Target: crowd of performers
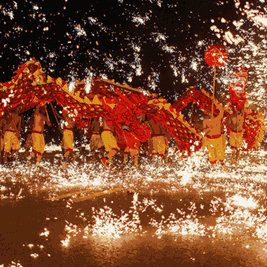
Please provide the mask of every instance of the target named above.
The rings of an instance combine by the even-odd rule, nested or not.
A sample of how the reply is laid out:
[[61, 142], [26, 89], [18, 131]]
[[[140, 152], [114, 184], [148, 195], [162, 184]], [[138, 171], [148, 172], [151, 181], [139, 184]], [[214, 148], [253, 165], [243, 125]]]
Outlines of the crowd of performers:
[[[231, 130], [228, 136], [225, 134], [222, 122], [224, 114], [224, 110], [222, 106], [212, 98], [214, 104], [220, 112], [216, 117], [212, 111], [205, 115], [203, 122], [199, 128], [203, 136], [203, 148], [207, 147], [209, 152], [208, 158], [211, 165], [219, 164], [224, 165], [225, 151], [228, 139], [229, 143], [235, 154], [232, 164], [238, 164], [243, 139], [244, 127], [243, 129], [244, 119], [245, 105], [240, 110], [233, 113], [230, 117], [228, 124]], [[106, 168], [110, 165], [114, 156], [122, 150], [120, 146], [120, 141], [114, 129], [114, 122], [104, 117], [96, 117], [91, 119], [87, 131], [90, 137], [90, 148], [93, 160], [99, 160]], [[29, 133], [25, 145], [26, 152], [25, 156], [28, 161], [35, 157], [38, 166], [45, 152], [45, 140], [44, 135], [45, 125], [52, 126], [45, 104], [38, 104], [29, 121]], [[1, 155], [2, 163], [7, 164], [10, 152], [16, 156], [21, 147], [20, 141], [20, 136], [22, 121], [22, 117], [20, 113], [20, 106], [15, 107], [17, 108], [9, 109], [0, 121], [1, 147]], [[150, 115], [145, 116], [139, 115], [138, 119], [140, 123], [144, 123], [151, 129], [151, 135], [147, 142], [146, 149], [146, 153], [153, 163], [160, 165], [164, 163], [168, 165], [168, 155], [171, 136], [164, 126], [163, 126]], [[63, 108], [61, 116], [54, 109], [54, 114], [62, 123], [62, 138], [61, 147], [63, 152], [61, 163], [66, 166], [70, 156], [74, 148], [74, 135], [73, 131], [76, 124], [76, 116]], [[130, 156], [134, 165], [138, 167], [139, 161], [140, 147], [131, 148], [129, 147], [123, 147], [123, 165], [127, 163]], [[127, 125], [125, 125], [122, 131], [128, 131]]]

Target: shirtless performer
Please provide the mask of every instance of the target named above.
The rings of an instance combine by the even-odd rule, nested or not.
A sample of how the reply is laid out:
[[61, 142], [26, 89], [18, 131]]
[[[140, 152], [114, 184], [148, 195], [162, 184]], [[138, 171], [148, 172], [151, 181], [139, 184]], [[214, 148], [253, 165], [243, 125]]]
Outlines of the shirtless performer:
[[92, 122], [90, 129], [91, 133], [90, 144], [90, 149], [92, 154], [92, 158], [94, 162], [96, 159], [96, 154], [100, 152], [100, 150], [102, 154], [104, 153], [103, 148], [104, 150], [104, 145], [100, 135], [101, 128], [102, 126], [100, 120], [100, 118], [94, 118], [93, 117]]
[[[128, 159], [130, 155], [132, 159], [135, 167], [137, 167], [139, 166], [138, 162], [139, 152], [140, 142], [137, 138], [136, 141], [133, 146], [134, 148], [128, 146], [124, 149], [123, 162], [124, 167], [127, 163], [127, 161]], [[125, 125], [121, 128], [125, 131], [129, 131], [129, 126]]]
[[242, 147], [244, 128], [243, 129], [244, 117], [244, 105], [241, 110], [236, 112], [237, 113], [232, 114], [230, 118], [230, 122], [229, 126], [231, 130], [230, 129], [229, 141], [231, 148], [236, 151], [234, 158], [233, 157], [233, 162], [234, 164], [238, 164], [241, 148]]
[[218, 159], [222, 166], [223, 165], [224, 159], [224, 145], [222, 135], [221, 133], [222, 129], [222, 125], [221, 127], [224, 111], [222, 106], [215, 102], [216, 107], [219, 109], [220, 113], [215, 117], [212, 116], [211, 111], [209, 112], [208, 116], [209, 117], [204, 119], [203, 124], [203, 132], [206, 137], [205, 145], [207, 145], [209, 153], [209, 160], [212, 166], [216, 166], [215, 165]]
[[[50, 128], [52, 125], [49, 118], [44, 106], [42, 107], [38, 104], [34, 113], [34, 121], [32, 131], [32, 133], [33, 149], [31, 153], [27, 158], [27, 160], [31, 160], [32, 157], [37, 154], [36, 166], [37, 164], [38, 166], [43, 156], [45, 145], [45, 141], [43, 131], [44, 133], [44, 128], [45, 122]], [[45, 115], [46, 112], [46, 117]]]
[[18, 152], [21, 146], [20, 145], [20, 140], [19, 142], [20, 136], [21, 122], [21, 118], [19, 115], [20, 107], [16, 107], [14, 110], [7, 114], [6, 122], [7, 120], [7, 122], [4, 129], [5, 133], [4, 134], [4, 158], [3, 163], [7, 163], [8, 154], [10, 153], [11, 149], [12, 149], [14, 153]]
[[32, 139], [32, 130], [34, 122], [34, 113], [30, 118], [30, 119], [27, 126], [28, 126], [27, 130], [27, 134], [26, 141], [24, 145], [25, 149], [25, 151], [29, 156], [30, 152], [29, 152], [32, 147], [33, 144]]
[[63, 121], [64, 126], [63, 131], [62, 148], [64, 152], [63, 153], [63, 161], [62, 163], [68, 160], [70, 155], [70, 153], [72, 153], [74, 148], [73, 141], [74, 140], [73, 129], [74, 128], [76, 124], [74, 115], [69, 113], [68, 112], [64, 110], [63, 112], [63, 116], [64, 122]]
[[103, 142], [105, 148], [107, 152], [107, 156], [101, 159], [102, 164], [106, 167], [111, 163], [113, 156], [119, 152], [121, 150], [120, 149], [117, 143], [117, 139], [114, 136], [114, 127], [113, 122], [104, 117], [103, 120], [103, 131], [101, 135], [101, 138]]
[[159, 164], [162, 164], [163, 158], [165, 159], [165, 163], [167, 163], [168, 149], [168, 133], [164, 126], [163, 126], [157, 121], [153, 118], [151, 116], [147, 122], [147, 126], [149, 126], [152, 132], [151, 133], [152, 144], [153, 148], [152, 155], [152, 163], [156, 163], [156, 157], [158, 157], [158, 160]]
[[[136, 139], [136, 141], [133, 147], [131, 147], [131, 148], [127, 146], [124, 151], [123, 160], [123, 165], [126, 165], [128, 159], [130, 155], [132, 159], [135, 167], [139, 167], [138, 161], [140, 149], [140, 143], [139, 139]], [[139, 114], [137, 118], [138, 122], [141, 124], [145, 123], [144, 120], [144, 116], [140, 114]], [[127, 131], [129, 130], [129, 126], [125, 125], [122, 128]]]

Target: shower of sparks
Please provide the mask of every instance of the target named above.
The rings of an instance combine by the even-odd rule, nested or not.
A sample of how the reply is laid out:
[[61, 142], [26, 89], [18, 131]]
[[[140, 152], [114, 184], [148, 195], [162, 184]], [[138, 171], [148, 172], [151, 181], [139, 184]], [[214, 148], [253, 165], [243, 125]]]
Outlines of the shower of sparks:
[[[27, 166], [19, 162], [14, 163], [15, 168], [8, 168], [1, 166], [0, 180], [3, 184], [7, 181], [16, 184], [18, 180], [28, 188], [29, 193], [36, 194], [39, 190], [53, 198], [73, 189], [86, 190], [93, 192], [102, 192], [104, 206], [100, 208], [92, 207], [92, 220], [88, 220], [85, 210], [77, 210], [77, 217], [83, 221], [83, 226], [69, 221], [65, 220], [65, 232], [60, 241], [62, 249], [67, 249], [81, 239], [85, 242], [96, 242], [110, 246], [121, 246], [123, 240], [131, 240], [140, 236], [153, 236], [159, 240], [166, 236], [172, 236], [174, 241], [189, 240], [193, 242], [208, 237], [212, 242], [218, 239], [228, 240], [243, 235], [256, 239], [264, 246], [267, 245], [266, 227], [266, 210], [259, 200], [266, 198], [264, 187], [267, 183], [266, 176], [266, 165], [267, 153], [263, 150], [252, 151], [250, 156], [242, 158], [239, 167], [224, 171], [218, 167], [211, 171], [207, 166], [207, 155], [205, 151], [200, 151], [189, 157], [182, 160], [170, 150], [170, 154], [175, 164], [157, 168], [144, 161], [140, 169], [129, 166], [124, 174], [114, 172], [110, 180], [111, 172], [96, 163], [84, 163], [78, 166], [75, 161], [69, 165], [68, 169], [55, 166], [43, 159], [40, 167]], [[170, 195], [183, 193], [187, 194], [191, 189], [198, 193], [194, 197], [200, 197], [208, 192], [225, 192], [225, 199], [216, 196], [202, 204], [192, 201], [185, 207], [176, 208], [176, 212], [166, 213], [166, 203], [160, 203], [156, 196], [161, 191]], [[127, 209], [116, 212], [105, 201], [105, 191], [111, 190], [119, 187], [123, 191], [133, 191], [131, 204]], [[39, 251], [31, 251], [29, 255], [34, 259], [40, 258], [40, 250], [46, 250], [46, 245], [34, 244], [26, 244], [30, 250], [39, 248]], [[14, 199], [18, 197], [7, 185], [1, 185], [1, 199], [9, 198]], [[44, 241], [50, 239], [51, 228], [50, 223], [52, 218], [46, 217], [47, 226], [38, 234]], [[66, 202], [66, 208], [73, 210], [75, 201], [84, 195], [74, 193]], [[61, 151], [58, 146], [48, 146], [46, 150], [50, 152]], [[144, 197], [135, 192], [138, 187], [151, 197]], [[144, 226], [142, 220], [145, 216], [149, 217], [149, 226]], [[260, 156], [262, 162], [254, 163], [252, 157]], [[231, 158], [231, 150], [226, 149], [226, 158]], [[200, 212], [207, 209], [207, 215], [201, 217]], [[214, 224], [209, 224], [209, 218], [214, 218]], [[19, 197], [24, 197], [24, 190]], [[47, 257], [54, 255], [51, 251]], [[180, 201], [181, 205], [184, 201], [181, 197]], [[231, 168], [226, 161], [226, 167]]]
[[232, 200], [234, 205], [239, 206], [241, 206], [247, 208], [256, 209], [258, 206], [258, 204], [253, 197], [250, 196], [248, 199], [239, 195], [234, 195], [236, 196], [232, 196], [231, 200]]
[[[177, 16], [178, 3], [174, 4], [167, 4], [162, 1], [147, 1], [145, 10], [137, 5], [130, 5], [121, 0], [113, 3], [119, 11], [118, 15], [121, 21], [113, 25], [107, 24], [105, 18], [107, 14], [100, 16], [95, 9], [99, 8], [92, 4], [86, 12], [82, 12], [79, 19], [69, 18], [67, 24], [62, 33], [65, 39], [54, 48], [42, 42], [44, 37], [36, 41], [35, 48], [43, 54], [40, 59], [47, 72], [56, 72], [57, 61], [63, 54], [68, 60], [67, 64], [62, 71], [69, 79], [87, 77], [85, 69], [92, 69], [91, 73], [93, 77], [105, 76], [111, 80], [114, 73], [120, 76], [122, 83], [132, 83], [139, 76], [147, 89], [154, 91], [160, 89], [166, 98], [176, 99], [176, 89], [170, 94], [167, 88], [160, 88], [164, 76], [161, 72], [167, 67], [172, 71], [170, 78], [174, 87], [181, 82], [185, 86], [189, 83], [208, 90], [212, 89], [211, 79], [213, 70], [207, 67], [203, 56], [203, 52], [211, 42], [207, 37], [200, 39], [197, 32], [192, 39], [190, 45], [183, 50], [171, 40], [177, 40], [179, 34], [191, 34], [192, 26], [191, 20], [197, 20], [204, 25], [208, 22], [198, 14], [198, 10], [193, 10], [189, 13], [187, 22], [181, 23], [179, 27], [173, 31], [160, 27], [155, 11], [170, 12], [169, 18]], [[220, 77], [215, 78], [218, 83], [229, 80], [229, 75], [241, 64], [249, 69], [249, 77], [247, 91], [250, 99], [262, 107], [266, 106], [265, 82], [267, 78], [266, 60], [265, 55], [267, 40], [264, 33], [267, 23], [266, 9], [262, 8], [263, 0], [252, 4], [248, 1], [243, 7], [239, 1], [235, 1], [235, 11], [240, 18], [232, 21], [222, 16], [209, 18], [210, 28], [206, 30], [215, 35], [218, 43], [223, 43], [228, 49], [228, 61], [221, 69]], [[36, 23], [36, 32], [40, 31], [45, 35], [54, 29], [54, 17], [61, 16], [69, 7], [63, 5], [61, 11], [48, 14], [41, 5], [29, 0], [27, 6], [29, 20]], [[22, 4], [12, 0], [11, 3], [1, 6], [1, 13], [5, 20], [5, 24], [15, 20], [25, 8]], [[24, 62], [28, 60], [28, 55], [32, 56], [32, 42], [15, 46], [10, 43], [9, 47], [4, 47], [13, 52], [15, 56]], [[3, 33], [6, 37], [11, 38], [24, 33], [33, 33], [34, 29], [27, 29], [18, 22], [13, 24], [13, 29]], [[159, 60], [153, 61], [151, 65], [145, 66], [148, 62], [144, 58], [149, 51], [144, 50], [147, 43], [154, 45], [158, 55]], [[139, 37], [134, 31], [130, 32], [122, 27], [125, 22], [129, 27], [133, 26], [142, 32]], [[102, 42], [109, 44], [125, 54], [121, 54], [114, 48], [102, 52]], [[228, 91], [228, 84], [224, 82], [223, 86], [218, 89], [218, 94]], [[222, 0], [215, 4], [219, 10], [227, 3]], [[88, 64], [81, 68], [80, 58], [85, 58]], [[94, 62], [100, 62], [101, 67], [94, 67]], [[167, 55], [168, 62], [163, 61]], [[47, 37], [49, 42], [51, 37]], [[1, 53], [1, 57], [5, 54]]]
[[[117, 173], [111, 174], [98, 163], [84, 162], [82, 166], [73, 160], [68, 169], [56, 166], [60, 157], [54, 157], [54, 165], [44, 159], [40, 168], [16, 161], [11, 169], [0, 164], [0, 199], [20, 199], [25, 197], [23, 189], [15, 193], [12, 186], [19, 183], [28, 189], [29, 195], [40, 191], [52, 199], [72, 190], [90, 189], [103, 192], [109, 189], [119, 188], [123, 191], [134, 191], [139, 188], [145, 191], [152, 198], [142, 198], [135, 192], [133, 196], [132, 206], [118, 214], [107, 205], [99, 209], [93, 209], [93, 221], [82, 227], [65, 220], [65, 236], [61, 239], [62, 248], [68, 248], [81, 233], [85, 241], [90, 237], [111, 242], [121, 239], [126, 235], [145, 235], [150, 232], [159, 239], [166, 235], [187, 239], [200, 239], [208, 236], [213, 241], [222, 238], [230, 239], [238, 233], [249, 235], [265, 246], [267, 242], [267, 223], [266, 210], [259, 200], [266, 197], [267, 152], [260, 148], [241, 159], [239, 167], [233, 168], [226, 163], [227, 171], [217, 167], [211, 170], [207, 165], [207, 151], [200, 151], [185, 159], [181, 159], [170, 150], [171, 155], [175, 164], [157, 168], [144, 161], [139, 170], [129, 166], [124, 174]], [[207, 67], [203, 55], [210, 42], [210, 38], [199, 39], [196, 33], [195, 39], [185, 40], [188, 46], [183, 49], [173, 41], [168, 31], [155, 21], [152, 28], [148, 28], [155, 15], [152, 6], [156, 5], [159, 10], [166, 7], [164, 2], [159, 0], [149, 0], [145, 11], [139, 12], [138, 7], [129, 5], [122, 0], [118, 0], [118, 5], [123, 11], [122, 16], [133, 25], [136, 30], [142, 30], [142, 35], [138, 36], [122, 28], [123, 24], [118, 23], [112, 27], [105, 24], [105, 14], [101, 17], [96, 17], [93, 12], [93, 6], [77, 20], [70, 18], [62, 34], [64, 41], [58, 41], [55, 47], [51, 46], [52, 40], [49, 36], [55, 25], [52, 17], [62, 16], [60, 12], [53, 14], [46, 13], [42, 7], [32, 1], [26, 1], [28, 6], [27, 17], [34, 29], [28, 29], [26, 25], [20, 25], [16, 18], [25, 10], [20, 2], [12, 1], [8, 4], [0, 6], [0, 12], [4, 25], [9, 25], [8, 29], [1, 28], [3, 47], [0, 58], [3, 59], [7, 50], [19, 61], [9, 68], [15, 70], [21, 62], [25, 62], [37, 53], [46, 73], [55, 73], [60, 66], [60, 75], [64, 75], [69, 84], [69, 91], [75, 90], [75, 79], [86, 78], [86, 93], [90, 92], [92, 79], [99, 76], [106, 79], [113, 79], [114, 74], [124, 83], [132, 83], [138, 78], [145, 90], [156, 91], [160, 88], [167, 98], [176, 100], [179, 95], [175, 84], [195, 84], [201, 88], [212, 90], [211, 78], [214, 70]], [[217, 37], [216, 41], [225, 45], [228, 52], [228, 61], [220, 69], [220, 75], [216, 77], [216, 81], [220, 86], [216, 94], [228, 93], [230, 76], [240, 64], [247, 67], [249, 76], [247, 90], [249, 101], [263, 107], [267, 107], [266, 83], [267, 79], [266, 56], [267, 44], [266, 29], [267, 25], [266, 6], [263, 12], [259, 6], [265, 2], [261, 0], [252, 6], [248, 1], [244, 6], [237, 0], [235, 4], [236, 12], [240, 15], [239, 19], [230, 22], [224, 17], [210, 18], [209, 22], [200, 19], [201, 24], [210, 24], [209, 31]], [[200, 196], [206, 193], [226, 192], [226, 200], [214, 196], [207, 204], [197, 207], [193, 200], [188, 208], [177, 209], [175, 213], [164, 215], [165, 207], [153, 196], [162, 191], [169, 194], [188, 193], [191, 189]], [[33, 42], [29, 36], [16, 46], [13, 41], [23, 33], [30, 34], [35, 31], [40, 31], [42, 37]], [[169, 72], [174, 89], [173, 93], [165, 92], [161, 84], [165, 84], [162, 72]], [[141, 218], [150, 208], [157, 214], [151, 217], [148, 228], [143, 227]], [[50, 236], [50, 218], [46, 218], [47, 225], [38, 236], [45, 239]], [[152, 44], [157, 54], [147, 58], [146, 43]], [[73, 209], [73, 204], [81, 195], [73, 195], [66, 203], [66, 208]], [[62, 151], [56, 145], [48, 145], [45, 152]], [[189, 21], [184, 29], [177, 29], [178, 32], [190, 32], [192, 25]], [[205, 206], [210, 214], [204, 218], [198, 214]], [[26, 244], [29, 250], [38, 247], [44, 250], [44, 245]], [[101, 50], [104, 42], [110, 44], [109, 52]], [[79, 211], [79, 217], [86, 223], [85, 211]], [[37, 260], [40, 254], [30, 251], [29, 256]], [[22, 266], [19, 261], [11, 261], [8, 266]], [[169, 12], [175, 11], [176, 5], [167, 4]], [[66, 57], [66, 67], [57, 62]], [[215, 219], [214, 225], [207, 222], [210, 217]], [[0, 100], [7, 106], [9, 98]], [[230, 158], [232, 152], [228, 149], [225, 154]], [[191, 19], [197, 19], [198, 15], [191, 13]], [[79, 61], [82, 57], [88, 64], [84, 65]], [[253, 156], [258, 158], [257, 164], [252, 160]], [[243, 245], [249, 250], [250, 245]], [[61, 12], [67, 10], [65, 5]], [[217, 5], [224, 4], [222, 0]], [[266, 260], [266, 247], [265, 256], [261, 256]], [[46, 43], [41, 42], [47, 38]]]

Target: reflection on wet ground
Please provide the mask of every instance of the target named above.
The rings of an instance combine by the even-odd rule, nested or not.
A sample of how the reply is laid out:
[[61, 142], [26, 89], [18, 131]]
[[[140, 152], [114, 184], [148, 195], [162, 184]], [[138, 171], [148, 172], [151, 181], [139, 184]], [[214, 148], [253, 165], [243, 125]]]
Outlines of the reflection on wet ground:
[[143, 266], [266, 266], [267, 258], [266, 164], [266, 153], [260, 150], [258, 156], [243, 158], [238, 168], [227, 165], [228, 170], [207, 170], [203, 155], [197, 155], [185, 160], [163, 168], [157, 168], [153, 166], [113, 171], [107, 171], [100, 165], [88, 163], [78, 164], [74, 163], [65, 169], [44, 160], [40, 167], [20, 163], [7, 167], [1, 167], [0, 182], [0, 249], [0, 266]]
[[[255, 235], [258, 221], [263, 224], [266, 213], [262, 214], [254, 210], [247, 211], [233, 206], [226, 207], [226, 195], [217, 191], [217, 193], [198, 196], [194, 194], [147, 195], [115, 193], [104, 197], [100, 197], [73, 204], [70, 198], [57, 201], [46, 201], [36, 198], [15, 201], [5, 200], [1, 202], [0, 208], [2, 216], [1, 225], [1, 263], [5, 266], [165, 266], [169, 264], [179, 266], [266, 266], [266, 247]], [[235, 221], [229, 217], [234, 216], [242, 216]], [[222, 223], [224, 217], [229, 219]]]

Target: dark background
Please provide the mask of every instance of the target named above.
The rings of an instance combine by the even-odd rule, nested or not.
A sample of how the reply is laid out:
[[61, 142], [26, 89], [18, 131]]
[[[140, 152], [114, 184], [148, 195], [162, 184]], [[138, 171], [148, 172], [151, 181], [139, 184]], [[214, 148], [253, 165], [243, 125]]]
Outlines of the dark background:
[[[95, 78], [104, 74], [109, 78], [121, 83], [126, 83], [134, 87], [140, 87], [158, 93], [172, 102], [189, 86], [197, 84], [208, 88], [212, 87], [213, 70], [204, 62], [204, 53], [208, 46], [215, 43], [226, 44], [228, 49], [235, 49], [235, 45], [227, 44], [223, 38], [218, 38], [210, 26], [215, 25], [223, 32], [230, 30], [235, 35], [237, 30], [232, 21], [241, 19], [245, 16], [240, 11], [244, 6], [244, 2], [237, 8], [233, 0], [226, 1], [206, 0], [172, 1], [148, 0], [142, 1], [116, 0], [94, 1], [69, 1], [65, 0], [45, 1], [24, 1], [9, 1], [1, 3], [0, 22], [0, 82], [5, 82], [12, 79], [13, 73], [21, 64], [34, 57], [41, 62], [41, 66], [47, 74], [55, 78], [60, 77], [67, 81], [86, 78], [90, 74]], [[137, 75], [133, 67], [139, 60], [142, 70], [141, 75]], [[257, 1], [251, 2], [251, 7], [263, 10], [264, 5]], [[198, 66], [195, 70], [190, 67], [194, 60]], [[177, 72], [176, 76], [171, 66], [175, 66]], [[77, 28], [83, 29], [82, 34], [78, 33]], [[218, 70], [218, 75], [225, 70]], [[138, 21], [138, 18], [142, 18], [143, 22]], [[228, 21], [223, 23], [222, 18]], [[166, 46], [172, 50], [166, 50]], [[187, 79], [186, 83], [183, 78]]]

